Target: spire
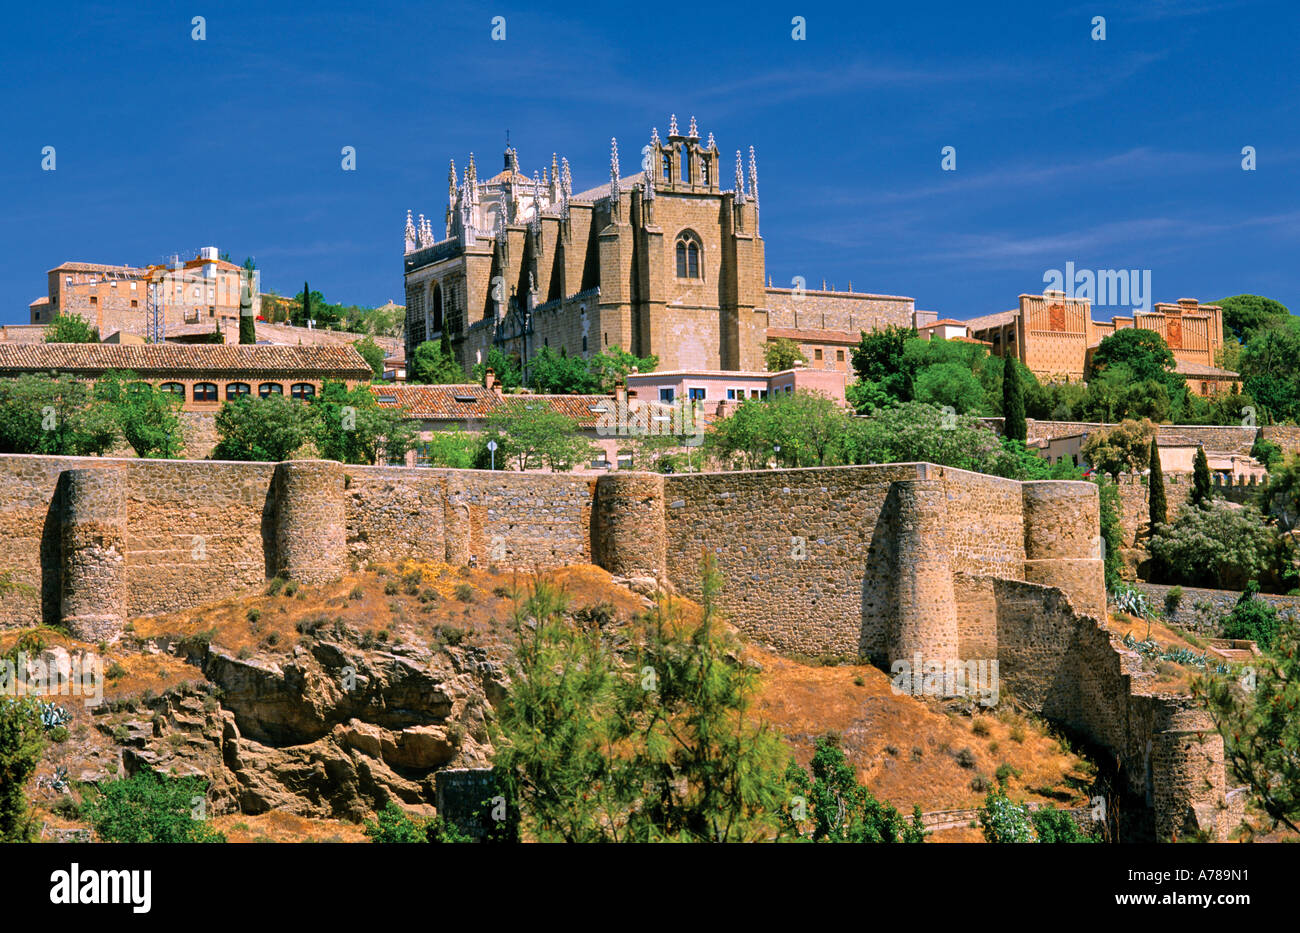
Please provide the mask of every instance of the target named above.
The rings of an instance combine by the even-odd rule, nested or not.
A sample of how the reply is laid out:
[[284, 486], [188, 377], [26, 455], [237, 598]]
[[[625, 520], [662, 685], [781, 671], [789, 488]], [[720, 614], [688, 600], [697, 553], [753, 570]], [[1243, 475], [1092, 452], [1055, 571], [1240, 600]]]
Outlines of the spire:
[[467, 181], [471, 182], [472, 184], [477, 182], [477, 174], [474, 153], [470, 152], [469, 161], [466, 176]]
[[532, 227], [535, 233], [540, 230], [540, 224], [542, 208], [542, 182], [538, 173], [534, 170], [533, 183], [533, 207], [534, 211], [531, 223]]
[[741, 152], [737, 149], [736, 153], [735, 172], [735, 202], [743, 205], [746, 201], [744, 186], [744, 181]]
[[750, 193], [754, 203], [755, 221], [755, 234], [757, 235], [759, 231], [759, 204], [758, 181], [755, 152], [752, 144], [749, 148], [748, 174]]
[[413, 223], [411, 210], [408, 209], [406, 216], [405, 233], [405, 253], [410, 253], [415, 249], [416, 243], [416, 231]]
[[690, 122], [688, 133], [688, 138], [694, 139], [698, 139], [699, 135], [696, 122], [696, 118], [692, 115]]
[[658, 147], [662, 144], [656, 126], [652, 130], [652, 134], [650, 144], [655, 147]]
[[562, 160], [560, 183], [561, 213], [562, 220], [569, 221], [570, 197], [572, 193], [572, 183], [570, 169], [567, 157]]
[[716, 143], [714, 137], [714, 135], [711, 131], [708, 136], [705, 148], [708, 150], [712, 151], [717, 149]]
[[519, 173], [520, 171], [517, 152], [517, 149], [511, 148], [509, 151], [509, 167], [513, 173]]
[[454, 159], [449, 160], [449, 173], [448, 177], [449, 191], [449, 199], [452, 205], [455, 203], [458, 184], [457, 172]]
[[610, 194], [611, 200], [611, 215], [618, 211], [621, 197], [619, 160], [616, 138], [611, 138], [611, 160], [610, 164], [611, 184]]
[[675, 114], [672, 114], [670, 118], [669, 137], [680, 135], [678, 133], [678, 128]]

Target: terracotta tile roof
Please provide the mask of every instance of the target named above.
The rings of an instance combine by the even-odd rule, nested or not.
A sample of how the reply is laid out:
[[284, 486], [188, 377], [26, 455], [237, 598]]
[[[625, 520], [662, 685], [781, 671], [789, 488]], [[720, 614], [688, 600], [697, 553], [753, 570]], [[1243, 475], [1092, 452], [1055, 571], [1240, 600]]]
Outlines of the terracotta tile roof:
[[204, 373], [263, 371], [314, 373], [332, 378], [370, 381], [372, 369], [352, 347], [248, 345], [118, 344], [42, 344], [0, 344], [0, 373], [44, 372], [51, 370], [92, 375], [112, 369], [131, 370], [137, 373]]
[[973, 331], [1013, 323], [1021, 312], [1017, 309], [997, 313], [969, 319], [965, 323], [969, 331]]
[[[512, 404], [545, 406], [573, 420], [581, 428], [594, 429], [604, 412], [591, 410], [596, 407], [611, 410], [615, 402], [613, 395], [580, 395], [516, 394], [501, 396], [477, 384], [429, 385], [371, 385], [380, 407], [391, 408], [404, 407], [412, 417], [436, 421], [482, 420]], [[645, 404], [633, 399], [629, 402], [634, 406]]]
[[1184, 375], [1215, 377], [1230, 379], [1237, 379], [1241, 377], [1239, 373], [1204, 364], [1182, 360], [1176, 360], [1175, 372]]
[[967, 322], [944, 318], [921, 326], [919, 329], [923, 329], [940, 326], [967, 326]]
[[861, 341], [861, 335], [842, 331], [772, 327], [766, 329], [766, 335], [768, 339], [789, 339], [797, 341], [850, 344], [855, 345]]

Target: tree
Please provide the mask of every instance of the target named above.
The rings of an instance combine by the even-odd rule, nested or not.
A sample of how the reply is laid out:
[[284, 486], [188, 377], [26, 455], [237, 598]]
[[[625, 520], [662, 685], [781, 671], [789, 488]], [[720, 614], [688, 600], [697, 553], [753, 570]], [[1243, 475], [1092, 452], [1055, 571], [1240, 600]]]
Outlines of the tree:
[[1081, 830], [1077, 822], [1069, 812], [1045, 806], [1033, 812], [1031, 818], [1037, 842], [1049, 844], [1060, 843], [1090, 843], [1094, 841]]
[[375, 343], [369, 335], [362, 339], [354, 342], [353, 347], [357, 350], [370, 366], [375, 377], [383, 377], [384, 363], [385, 354], [383, 349]]
[[775, 396], [766, 402], [767, 440], [773, 450], [778, 444], [781, 449], [776, 458], [785, 465], [794, 467], [819, 466], [842, 462], [844, 445], [850, 430], [849, 418], [835, 401], [820, 393], [801, 389], [793, 393]]
[[544, 345], [530, 361], [528, 366], [530, 386], [539, 393], [556, 394], [589, 394], [599, 390], [599, 382], [591, 373], [585, 361], [577, 357], [569, 357], [564, 347], [558, 353]]
[[1001, 449], [986, 470], [992, 474], [1022, 481], [1054, 479], [1082, 480], [1083, 470], [1063, 458], [1053, 465], [1036, 450], [1026, 447], [1024, 442], [1003, 437], [1001, 441]]
[[278, 462], [290, 459], [311, 438], [313, 427], [313, 412], [306, 403], [276, 394], [256, 399], [246, 396], [224, 403], [215, 418], [215, 425], [220, 439], [213, 452], [212, 459], [219, 460]]
[[568, 613], [567, 597], [557, 586], [539, 579], [515, 610], [516, 666], [509, 691], [492, 726], [493, 760], [509, 800], [517, 803], [526, 837], [542, 841], [759, 841], [779, 835], [788, 789], [783, 776], [789, 759], [777, 735], [751, 718], [757, 684], [754, 672], [738, 661], [739, 645], [724, 629], [715, 604], [721, 581], [706, 561], [699, 623], [689, 624], [676, 601], [663, 600], [637, 622], [622, 656], [612, 646], [628, 642]]
[[1247, 639], [1253, 641], [1265, 652], [1272, 650], [1279, 623], [1279, 617], [1276, 609], [1271, 603], [1259, 598], [1259, 587], [1256, 581], [1250, 580], [1239, 597], [1233, 609], [1224, 619], [1222, 625], [1222, 637], [1230, 639]]
[[[250, 268], [250, 274], [246, 276], [241, 276], [240, 300], [239, 341], [240, 345], [253, 345], [257, 343], [252, 291], [253, 281]], [[246, 265], [252, 260], [246, 260]]]
[[449, 339], [445, 333], [439, 342], [425, 341], [417, 346], [412, 359], [408, 362], [407, 379], [408, 383], [427, 384], [464, 384], [468, 381], [465, 373], [450, 348]]
[[1300, 356], [1300, 318], [1289, 316], [1261, 325], [1251, 336], [1242, 353], [1240, 367], [1246, 392], [1256, 403], [1265, 422], [1300, 419], [1300, 369], [1295, 365]]
[[885, 407], [892, 401], [911, 401], [911, 386], [903, 366], [904, 351], [908, 340], [916, 337], [915, 329], [891, 325], [882, 330], [862, 333], [860, 343], [850, 352], [858, 383], [850, 387], [850, 401], [859, 413], [866, 413], [881, 407]]
[[95, 400], [110, 411], [119, 431], [140, 458], [179, 459], [184, 448], [184, 434], [178, 414], [182, 406], [182, 396], [165, 391], [147, 382], [138, 381], [132, 372], [109, 371], [97, 380], [94, 391]]
[[46, 330], [44, 339], [46, 343], [99, 343], [99, 334], [97, 329], [91, 327], [85, 319], [75, 312], [60, 313], [55, 316]]
[[1160, 456], [1157, 441], [1154, 437], [1150, 444], [1149, 467], [1149, 522], [1152, 529], [1167, 522], [1167, 500]]
[[476, 468], [484, 457], [486, 440], [481, 434], [468, 432], [460, 429], [433, 432], [429, 440], [420, 442], [419, 446], [430, 466], [463, 469]]
[[126, 779], [105, 783], [96, 796], [83, 803], [83, 814], [93, 825], [96, 833], [103, 842], [138, 843], [224, 843], [226, 837], [196, 813], [196, 802], [205, 799], [208, 783], [200, 777], [179, 778], [161, 777], [145, 769]]
[[869, 417], [853, 420], [846, 443], [848, 463], [928, 462], [970, 470], [987, 471], [995, 461], [1001, 449], [999, 437], [972, 415], [954, 415], [922, 402], [909, 402], [878, 410]]
[[1099, 520], [1105, 586], [1112, 591], [1118, 589], [1122, 582], [1123, 561], [1121, 551], [1123, 539], [1121, 520], [1121, 504], [1118, 486], [1107, 480], [1104, 474], [1096, 474], [1091, 480], [1098, 486], [1099, 498]]
[[1095, 469], [1109, 474], [1117, 479], [1121, 472], [1138, 472], [1149, 460], [1149, 445], [1155, 440], [1157, 429], [1149, 419], [1139, 421], [1128, 419], [1113, 427], [1092, 432], [1084, 442], [1080, 451], [1081, 457]]
[[1102, 340], [1089, 360], [1088, 375], [1089, 381], [1115, 365], [1125, 365], [1139, 382], [1152, 379], [1167, 385], [1171, 391], [1182, 383], [1182, 378], [1175, 373], [1176, 361], [1165, 339], [1154, 331], [1143, 328], [1121, 328]]
[[1016, 358], [1008, 355], [1004, 361], [1002, 403], [1004, 422], [1004, 436], [1010, 439], [1025, 442], [1027, 437], [1024, 390]]
[[1295, 713], [1300, 702], [1300, 624], [1293, 618], [1280, 620], [1273, 649], [1244, 676], [1233, 677], [1208, 675], [1193, 682], [1193, 694], [1205, 704], [1224, 742], [1225, 761], [1235, 777], [1250, 787], [1253, 796], [1268, 816], [1300, 834], [1300, 717]]
[[1001, 788], [986, 795], [984, 805], [979, 812], [979, 820], [985, 840], [992, 843], [1026, 843], [1032, 841], [1031, 823], [1027, 807], [1012, 802]]
[[415, 445], [415, 429], [405, 409], [380, 408], [374, 395], [364, 383], [349, 390], [343, 382], [326, 380], [320, 393], [308, 402], [313, 441], [321, 457], [351, 464], [374, 464], [380, 461], [399, 462]]
[[728, 417], [715, 424], [706, 441], [712, 456], [727, 464], [739, 459], [746, 469], [762, 469], [773, 455], [773, 434], [771, 414], [766, 402], [754, 399], [747, 399]]
[[302, 324], [305, 326], [313, 318], [312, 297], [312, 293], [310, 292], [308, 283], [305, 281], [302, 296]]
[[628, 811], [626, 833], [627, 841], [740, 842], [767, 840], [779, 834], [790, 790], [784, 778], [790, 760], [779, 737], [763, 723], [754, 723], [751, 712], [759, 684], [755, 672], [739, 660], [741, 648], [736, 638], [727, 632], [716, 603], [723, 583], [710, 554], [706, 554], [702, 570], [700, 622], [692, 626], [681, 612], [681, 604], [663, 595], [653, 610], [641, 618], [634, 640], [637, 646], [628, 665], [632, 676], [621, 677], [616, 685], [617, 708], [612, 733], [613, 745], [629, 749], [619, 783], [634, 790], [639, 804]]
[[983, 386], [967, 366], [957, 362], [937, 363], [915, 373], [913, 384], [913, 396], [916, 401], [928, 403], [942, 408], [947, 407], [961, 414], [984, 414], [986, 398]]
[[878, 801], [866, 786], [858, 782], [854, 768], [847, 762], [837, 734], [817, 738], [811, 764], [811, 776], [792, 761], [787, 772], [786, 781], [807, 810], [807, 820], [800, 820], [792, 808], [786, 811], [786, 827], [793, 835], [816, 842], [877, 843], [922, 843], [925, 835], [920, 819], [919, 806], [914, 812], [911, 824], [891, 805]]
[[807, 364], [807, 359], [800, 346], [796, 341], [786, 338], [778, 338], [767, 343], [764, 349], [764, 356], [766, 367], [769, 372], [777, 372], [795, 368], [797, 363]]
[[1274, 531], [1266, 525], [1257, 510], [1245, 509], [1229, 503], [1211, 501], [1202, 506], [1185, 506], [1173, 522], [1154, 528], [1148, 544], [1148, 551], [1163, 567], [1172, 583], [1226, 589], [1241, 589], [1250, 581], [1276, 572], [1277, 543]]
[[487, 370], [492, 369], [496, 381], [506, 392], [522, 387], [522, 375], [517, 356], [508, 356], [498, 347], [493, 347], [489, 352], [485, 362], [475, 364], [473, 368], [473, 382], [484, 385]]
[[625, 383], [627, 377], [634, 369], [639, 373], [652, 373], [658, 364], [658, 356], [639, 357], [615, 345], [598, 354], [592, 356], [588, 362], [588, 369], [595, 387], [594, 391], [608, 394], [613, 392], [616, 383]]
[[1225, 340], [1247, 343], [1258, 330], [1288, 318], [1290, 313], [1287, 307], [1276, 300], [1256, 295], [1244, 294], [1225, 298], [1214, 303], [1222, 309], [1222, 319]]
[[1207, 503], [1212, 499], [1213, 493], [1208, 462], [1203, 446], [1198, 446], [1193, 465], [1193, 486], [1190, 499], [1192, 505], [1197, 506]]
[[44, 374], [28, 374], [9, 379], [0, 379], [0, 452], [70, 456], [103, 455], [118, 443], [119, 433], [114, 414], [108, 407], [94, 404], [90, 387], [86, 383], [69, 376], [52, 377]]
[[568, 471], [576, 464], [593, 455], [595, 447], [579, 430], [577, 423], [553, 408], [544, 400], [522, 397], [507, 399], [503, 407], [488, 417], [486, 440], [494, 440], [498, 443], [497, 459], [502, 462], [514, 459], [520, 470], [547, 466], [554, 471]]
[[25, 842], [31, 837], [31, 823], [24, 788], [39, 764], [44, 743], [44, 734], [39, 703], [33, 698], [0, 696], [0, 842]]

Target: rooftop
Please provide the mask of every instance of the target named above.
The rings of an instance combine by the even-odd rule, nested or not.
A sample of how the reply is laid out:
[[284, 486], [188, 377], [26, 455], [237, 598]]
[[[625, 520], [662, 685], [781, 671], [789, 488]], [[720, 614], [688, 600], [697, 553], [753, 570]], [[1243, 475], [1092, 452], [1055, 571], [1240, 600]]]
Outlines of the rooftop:
[[53, 370], [69, 373], [97, 374], [110, 370], [130, 370], [136, 372], [193, 373], [266, 371], [315, 373], [330, 377], [370, 381], [372, 371], [361, 355], [351, 347], [253, 345], [113, 344], [40, 344], [0, 344], [0, 372], [40, 372]]

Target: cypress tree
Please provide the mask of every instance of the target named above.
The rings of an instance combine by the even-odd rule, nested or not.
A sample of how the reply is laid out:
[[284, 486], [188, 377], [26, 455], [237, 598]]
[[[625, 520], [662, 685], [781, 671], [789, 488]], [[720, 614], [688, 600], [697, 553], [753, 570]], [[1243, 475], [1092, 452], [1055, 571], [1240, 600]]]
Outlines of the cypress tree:
[[309, 286], [305, 280], [303, 295], [303, 319], [302, 326], [306, 326], [311, 319], [311, 302]]
[[241, 289], [239, 328], [239, 343], [243, 345], [256, 343], [255, 323], [252, 306], [251, 281]]
[[1004, 436], [1010, 439], [1025, 442], [1027, 438], [1027, 427], [1025, 415], [1024, 390], [1015, 358], [1007, 356], [1004, 363], [1003, 396]]
[[1192, 505], [1201, 505], [1207, 503], [1212, 497], [1211, 479], [1206, 456], [1203, 447], [1199, 447], [1194, 461], [1193, 486], [1191, 497]]
[[1149, 475], [1149, 518], [1151, 530], [1155, 531], [1156, 525], [1167, 523], [1167, 501], [1164, 481], [1157, 442], [1154, 437], [1151, 442], [1150, 452]]

